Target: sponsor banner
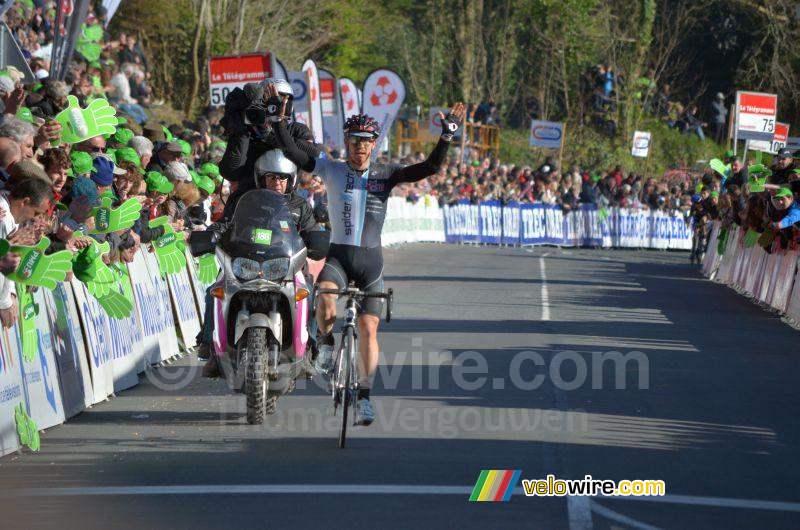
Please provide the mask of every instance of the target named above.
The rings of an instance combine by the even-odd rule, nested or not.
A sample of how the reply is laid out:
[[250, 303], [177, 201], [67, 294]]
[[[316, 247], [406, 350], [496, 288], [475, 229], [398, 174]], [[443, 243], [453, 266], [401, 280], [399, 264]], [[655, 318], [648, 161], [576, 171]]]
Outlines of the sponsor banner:
[[436, 198], [427, 195], [422, 197], [414, 204], [404, 199], [395, 197], [390, 198], [387, 204], [387, 213], [381, 236], [382, 245], [425, 241], [434, 242], [445, 242], [444, 220], [442, 210], [438, 205]]
[[[198, 310], [200, 325], [202, 326], [203, 317], [205, 313], [205, 298], [206, 292], [212, 283], [206, 284], [200, 281], [197, 275], [197, 269], [194, 259], [187, 250], [187, 263], [191, 264], [187, 268], [188, 273]], [[220, 263], [217, 261], [218, 267]]]
[[[386, 69], [378, 69], [368, 75], [363, 86], [363, 98], [362, 112], [372, 117], [381, 125], [381, 134], [376, 144], [385, 150], [384, 141], [388, 142], [389, 131], [405, 99], [406, 92], [404, 82], [396, 72]], [[373, 160], [378, 156], [380, 149], [373, 149]]]
[[645, 158], [648, 156], [651, 140], [651, 132], [635, 131], [633, 137], [631, 152], [632, 156]]
[[787, 146], [789, 129], [789, 124], [777, 122], [776, 121], [772, 141], [758, 140], [748, 140], [748, 147], [750, 150], [766, 152], [772, 154], [776, 154], [781, 149]]
[[326, 70], [320, 69], [319, 71], [320, 95], [323, 125], [323, 140], [325, 145], [331, 149], [336, 149], [343, 153], [344, 148], [343, 125], [338, 81], [332, 73]]
[[510, 202], [502, 207], [502, 217], [503, 223], [502, 228], [501, 243], [507, 245], [516, 245], [520, 244], [520, 222], [521, 218], [520, 209], [520, 204], [516, 202]]
[[44, 311], [47, 318], [54, 355], [58, 369], [59, 383], [64, 414], [67, 419], [79, 413], [92, 404], [91, 386], [90, 375], [80, 329], [80, 324], [73, 321], [73, 314], [70, 309], [71, 301], [68, 295], [69, 288], [64, 284], [60, 284], [53, 290], [43, 290], [44, 304], [39, 306], [40, 312]]
[[760, 140], [772, 142], [776, 123], [777, 105], [777, 95], [764, 93], [737, 91], [735, 110], [735, 124], [736, 137], [740, 140]]
[[104, 400], [114, 392], [114, 380], [111, 365], [110, 350], [111, 350], [109, 334], [104, 322], [98, 314], [93, 314], [90, 302], [91, 296], [86, 290], [83, 283], [74, 278], [70, 281], [77, 308], [79, 312], [91, 375], [93, 402], [97, 403]]
[[529, 145], [532, 147], [538, 147], [552, 149], [559, 149], [562, 145], [564, 133], [564, 124], [560, 122], [552, 122], [540, 120], [532, 120], [531, 123], [529, 137]]
[[[193, 348], [196, 344], [196, 338], [201, 326], [201, 321], [195, 301], [195, 297], [187, 269], [184, 269], [178, 273], [172, 274], [168, 276], [168, 283], [173, 305], [173, 310], [186, 348]], [[194, 262], [190, 258], [187, 261], [190, 265], [186, 268], [194, 268]]]
[[652, 212], [640, 210], [608, 209], [601, 213], [595, 205], [585, 205], [565, 215], [561, 207], [539, 204], [522, 204], [512, 203], [502, 206], [494, 200], [474, 205], [462, 200], [459, 204], [444, 206], [446, 241], [452, 243], [467, 243], [536, 245], [581, 246], [674, 249], [690, 249], [692, 233], [679, 212]]
[[456, 203], [444, 207], [446, 243], [480, 243], [480, 227], [478, 206], [472, 204], [467, 200], [462, 199]]
[[273, 76], [272, 54], [267, 53], [214, 57], [209, 58], [209, 78], [210, 104], [215, 107], [224, 105], [227, 96], [234, 88], [241, 88], [248, 83], [257, 83]]
[[787, 140], [786, 147], [795, 151], [796, 151], [800, 150], [800, 137], [788, 137]]
[[354, 115], [358, 114], [360, 111], [360, 103], [358, 93], [359, 92], [354, 82], [348, 78], [340, 78], [338, 82], [342, 115], [345, 120]]
[[294, 120], [311, 128], [310, 115], [308, 108], [308, 78], [305, 72], [302, 71], [298, 72], [288, 72], [288, 79], [292, 86], [294, 95], [293, 104]]
[[273, 75], [272, 77], [276, 79], [282, 79], [288, 81], [289, 79], [288, 72], [283, 64], [277, 57], [273, 56], [275, 60], [273, 65], [274, 69]]
[[500, 201], [487, 201], [480, 203], [479, 208], [480, 230], [480, 239], [482, 243], [491, 244], [500, 244], [502, 239], [503, 221], [503, 210]]
[[141, 319], [149, 327], [149, 332], [155, 332], [158, 340], [158, 350], [156, 356], [145, 359], [151, 364], [159, 363], [174, 356], [179, 353], [175, 324], [167, 281], [161, 277], [158, 262], [154, 253], [139, 253], [144, 255], [144, 259], [146, 263], [146, 268], [152, 287], [152, 298], [144, 305], [140, 306]]
[[305, 61], [301, 69], [307, 75], [307, 91], [309, 119], [309, 125], [315, 138], [315, 143], [322, 144], [324, 140], [323, 131], [323, 122], [320, 89], [320, 81], [318, 71], [315, 62], [309, 59]]
[[62, 423], [65, 419], [58, 376], [58, 367], [55, 360], [52, 344], [53, 339], [46, 312], [44, 296], [44, 289], [39, 288], [33, 294], [33, 305], [39, 309], [35, 316], [37, 340], [38, 345], [36, 354], [32, 360], [27, 361], [22, 357], [20, 348], [19, 357], [22, 374], [23, 391], [28, 414], [41, 430]]
[[18, 337], [18, 330], [16, 325], [8, 329], [0, 325], [0, 456], [8, 454], [17, 450], [19, 446], [16, 426], [14, 409], [24, 401], [22, 382], [21, 360], [21, 349]]

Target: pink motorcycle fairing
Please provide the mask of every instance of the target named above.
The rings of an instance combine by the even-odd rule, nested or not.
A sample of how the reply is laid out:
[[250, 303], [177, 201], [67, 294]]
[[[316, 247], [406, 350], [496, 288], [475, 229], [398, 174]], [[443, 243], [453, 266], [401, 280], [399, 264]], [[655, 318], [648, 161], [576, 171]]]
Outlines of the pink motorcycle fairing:
[[[293, 332], [293, 341], [296, 357], [300, 357], [304, 356], [307, 346], [309, 338], [308, 329], [308, 305], [309, 301], [307, 297], [296, 302], [294, 327]], [[296, 290], [300, 288], [309, 290], [302, 272], [298, 271], [294, 278]]]

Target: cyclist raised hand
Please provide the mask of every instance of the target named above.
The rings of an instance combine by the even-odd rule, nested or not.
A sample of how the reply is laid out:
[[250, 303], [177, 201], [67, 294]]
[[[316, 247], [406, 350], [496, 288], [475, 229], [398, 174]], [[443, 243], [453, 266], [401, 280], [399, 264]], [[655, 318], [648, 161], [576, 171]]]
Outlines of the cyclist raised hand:
[[[456, 103], [446, 116], [440, 113], [442, 134], [436, 146], [424, 162], [408, 166], [370, 162], [380, 131], [380, 125], [371, 117], [361, 114], [350, 117], [344, 125], [347, 148], [347, 162], [311, 157], [293, 142], [280, 111], [281, 103], [275, 93], [266, 102], [277, 139], [287, 156], [305, 171], [315, 173], [323, 179], [328, 192], [328, 208], [332, 231], [330, 248], [325, 266], [319, 276], [318, 284], [321, 289], [344, 289], [351, 279], [364, 292], [383, 292], [383, 260], [380, 237], [390, 192], [398, 184], [416, 182], [436, 173], [444, 162], [449, 144], [466, 116], [464, 103]], [[375, 419], [369, 399], [372, 382], [379, 358], [378, 326], [384, 303], [382, 299], [369, 298], [359, 318], [360, 348], [359, 379], [356, 424], [369, 425]], [[317, 312], [320, 352], [317, 361], [318, 371], [329, 372], [333, 364], [334, 340], [331, 330], [336, 319], [336, 294], [320, 295]]]

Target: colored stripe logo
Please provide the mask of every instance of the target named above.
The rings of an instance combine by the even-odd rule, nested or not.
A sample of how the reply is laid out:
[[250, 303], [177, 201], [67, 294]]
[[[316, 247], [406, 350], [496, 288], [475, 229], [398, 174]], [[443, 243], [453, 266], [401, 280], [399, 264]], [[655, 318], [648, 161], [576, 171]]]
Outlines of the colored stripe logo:
[[483, 470], [481, 473], [470, 497], [469, 501], [508, 501], [510, 498], [519, 480], [521, 474], [521, 470]]

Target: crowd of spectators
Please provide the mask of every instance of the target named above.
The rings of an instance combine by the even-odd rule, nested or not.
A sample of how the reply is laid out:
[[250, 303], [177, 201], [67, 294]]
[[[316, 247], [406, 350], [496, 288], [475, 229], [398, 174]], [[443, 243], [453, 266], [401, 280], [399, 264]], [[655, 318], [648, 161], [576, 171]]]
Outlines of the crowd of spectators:
[[[217, 170], [226, 147], [216, 111], [210, 109], [195, 121], [165, 126], [153, 120], [148, 110], [154, 99], [148, 83], [148, 60], [132, 34], [109, 35], [104, 29], [106, 12], [101, 6], [91, 8], [83, 29], [86, 35], [93, 31], [98, 37], [96, 58], [78, 51], [70, 61], [64, 81], [49, 78], [55, 19], [55, 1], [16, 2], [3, 17], [36, 78], [35, 82], [23, 83], [26, 74], [11, 66], [0, 71], [0, 235], [12, 245], [32, 246], [45, 235], [52, 241], [46, 252], [68, 249], [77, 252], [93, 245], [93, 240], [109, 243], [110, 251], [103, 259], [108, 263], [133, 261], [137, 252], [153, 250], [150, 244], [165, 233], [162, 226], [151, 228], [148, 221], [165, 215], [175, 232], [206, 228], [219, 216], [229, 190]], [[74, 96], [82, 108], [100, 97], [117, 109], [115, 134], [95, 136], [74, 144], [62, 142], [62, 127], [54, 118], [68, 107], [69, 97]], [[132, 198], [139, 202], [140, 216], [133, 227], [115, 232], [87, 236], [94, 227], [93, 209], [104, 196], [111, 199], [113, 208]], [[0, 274], [0, 319], [7, 328], [18, 318], [17, 298], [12, 282]], [[0, 271], [8, 273], [19, 267], [20, 253], [12, 252], [0, 257]], [[80, 263], [72, 265], [77, 277]]]

